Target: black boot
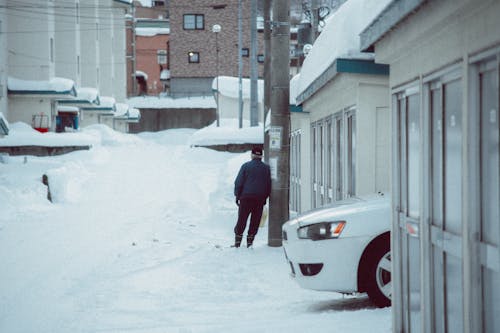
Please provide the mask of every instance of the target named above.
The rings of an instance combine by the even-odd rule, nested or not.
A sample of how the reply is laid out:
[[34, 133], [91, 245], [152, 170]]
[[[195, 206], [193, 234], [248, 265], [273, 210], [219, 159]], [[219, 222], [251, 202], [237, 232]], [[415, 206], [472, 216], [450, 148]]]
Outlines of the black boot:
[[235, 243], [233, 247], [237, 247], [236, 248], [240, 247], [243, 236], [244, 235], [241, 235], [235, 234]]
[[251, 247], [253, 243], [254, 237], [256, 236], [253, 236], [247, 235], [247, 248]]

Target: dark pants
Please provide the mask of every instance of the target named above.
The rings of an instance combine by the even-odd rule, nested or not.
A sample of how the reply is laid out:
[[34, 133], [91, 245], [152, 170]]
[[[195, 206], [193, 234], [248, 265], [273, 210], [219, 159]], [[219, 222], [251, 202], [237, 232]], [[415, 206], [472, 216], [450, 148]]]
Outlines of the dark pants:
[[252, 237], [257, 234], [263, 209], [263, 204], [262, 200], [256, 199], [241, 199], [240, 202], [238, 214], [238, 220], [236, 225], [234, 231], [236, 235], [242, 235], [246, 227], [248, 217], [251, 215], [250, 220], [250, 225], [248, 230], [247, 235]]

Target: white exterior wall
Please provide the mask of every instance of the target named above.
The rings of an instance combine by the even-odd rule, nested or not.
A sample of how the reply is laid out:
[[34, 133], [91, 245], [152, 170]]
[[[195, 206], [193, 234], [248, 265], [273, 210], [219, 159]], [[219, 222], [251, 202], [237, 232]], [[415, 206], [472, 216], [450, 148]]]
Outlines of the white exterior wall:
[[[482, 182], [480, 146], [484, 123], [478, 121], [485, 115], [478, 105], [479, 93], [477, 67], [475, 62], [487, 59], [486, 51], [495, 59], [498, 78], [498, 59], [500, 52], [500, 2], [491, 0], [443, 0], [426, 2], [421, 8], [394, 27], [375, 45], [376, 61], [390, 65], [390, 85], [394, 92], [394, 100], [408, 95], [404, 88], [411, 88], [419, 99], [418, 118], [421, 125], [418, 146], [418, 217], [412, 220], [407, 212], [395, 210], [407, 199], [405, 192], [394, 193], [393, 234], [395, 252], [392, 275], [396, 298], [393, 302], [393, 330], [398, 332], [413, 331], [443, 331], [442, 322], [452, 323], [460, 327], [449, 331], [475, 332], [498, 331], [499, 327], [486, 329], [484, 325], [499, 325], [498, 312], [500, 304], [498, 259], [500, 255], [499, 245], [481, 240], [482, 206], [487, 204], [498, 208], [498, 202], [491, 202], [489, 195], [481, 198], [483, 187], [490, 186], [498, 191], [498, 184]], [[433, 107], [429, 102], [429, 89], [442, 89], [447, 81], [445, 74], [456, 77], [462, 98], [456, 111], [459, 116], [460, 135], [458, 144], [444, 136], [442, 144], [445, 150], [459, 145], [462, 162], [443, 166], [443, 177], [455, 177], [453, 184], [458, 190], [460, 199], [449, 205], [460, 218], [448, 221], [445, 208], [443, 227], [436, 226], [431, 203], [436, 199], [429, 190], [433, 186], [432, 179], [440, 170], [432, 164], [434, 154], [439, 157], [439, 153], [433, 151], [431, 133], [439, 122], [431, 121]], [[409, 192], [416, 191], [405, 178], [411, 178], [405, 168], [406, 160], [395, 159], [393, 175], [396, 189], [409, 185]], [[482, 290], [486, 284], [482, 279], [486, 271], [495, 276], [489, 292]], [[407, 229], [399, 227], [408, 223], [418, 226], [416, 237], [409, 237]], [[455, 309], [457, 313], [439, 311], [432, 307], [440, 302]], [[491, 110], [489, 123], [498, 125], [498, 99], [496, 109]], [[439, 283], [450, 284], [457, 281], [457, 286], [433, 291], [432, 286]], [[393, 118], [399, 120], [405, 112], [394, 102]], [[498, 218], [489, 226], [498, 237], [500, 230]], [[413, 241], [417, 250], [411, 255], [405, 254], [404, 250]], [[452, 238], [447, 227], [457, 222], [460, 226]], [[418, 271], [411, 279], [415, 279], [415, 284], [408, 286], [408, 271]], [[450, 258], [445, 269], [436, 257]], [[455, 122], [443, 117], [443, 123], [455, 128]], [[412, 129], [402, 126], [402, 134], [409, 133]], [[498, 142], [495, 151], [490, 151], [491, 156], [498, 156]], [[495, 295], [488, 305], [484, 300], [490, 295]], [[418, 301], [412, 308], [407, 307], [413, 299]], [[452, 300], [453, 304], [444, 303], [442, 297]], [[406, 304], [402, 297], [414, 298]], [[432, 83], [437, 81], [441, 85], [432, 87]], [[401, 172], [401, 184], [397, 183]], [[451, 190], [444, 187], [443, 192]], [[450, 268], [450, 261], [455, 265]]]
[[128, 128], [129, 128], [127, 120], [121, 119], [114, 119], [113, 126], [114, 130], [124, 133], [128, 133]]
[[99, 70], [98, 85], [97, 87], [101, 96], [110, 96], [114, 97], [113, 91], [114, 89], [114, 74], [112, 70], [112, 63], [114, 62], [113, 55], [113, 26], [115, 22], [112, 9], [113, 4], [113, 0], [100, 0], [98, 5], [103, 7], [97, 11], [98, 15], [99, 33], [98, 47], [99, 51], [98, 64]]
[[62, 18], [55, 21], [56, 57], [55, 75], [58, 77], [68, 78], [74, 81], [77, 87], [80, 87], [81, 81], [79, 66], [78, 62], [81, 58], [80, 51], [80, 10], [77, 10], [80, 6], [79, 0], [73, 0], [69, 1], [63, 0], [56, 0], [55, 3], [56, 8], [55, 13]]
[[113, 86], [114, 92], [112, 96], [119, 102], [125, 101], [126, 99], [127, 86], [126, 71], [126, 36], [125, 13], [125, 8], [113, 8], [113, 15], [114, 18], [113, 23], [113, 53], [112, 57], [113, 61], [113, 66], [112, 70], [113, 74]]
[[[219, 108], [220, 118], [228, 118], [239, 119], [239, 100], [240, 99], [222, 95], [219, 95]], [[250, 120], [250, 98], [243, 98], [243, 120]], [[262, 123], [263, 115], [263, 105], [259, 101], [258, 106], [258, 121]]]
[[81, 21], [80, 25], [81, 31], [80, 35], [81, 47], [81, 87], [89, 87], [98, 88], [97, 72], [99, 55], [98, 40], [98, 30], [96, 30], [98, 26], [97, 15], [97, 8], [99, 5], [99, 0], [80, 0], [81, 12]]
[[49, 116], [49, 127], [51, 123], [52, 106], [51, 108], [51, 99], [46, 97], [24, 96], [9, 96], [9, 117], [7, 120], [12, 123], [15, 122], [23, 122], [31, 126], [32, 122], [33, 115], [37, 115], [42, 114]]
[[382, 79], [375, 79], [370, 82], [366, 79], [358, 83], [356, 113], [357, 117], [356, 172], [356, 193], [360, 195], [381, 192], [388, 193], [390, 190], [390, 158], [391, 147], [390, 143], [391, 125], [391, 119], [389, 110], [390, 100], [389, 95], [388, 78]]
[[302, 206], [310, 208], [312, 202], [311, 193], [312, 172], [311, 168], [312, 160], [310, 129], [311, 123], [350, 108], [354, 108], [356, 115], [356, 167], [355, 171], [356, 185], [356, 194], [361, 195], [373, 193], [390, 191], [390, 139], [391, 127], [390, 122], [388, 77], [381, 76], [341, 73], [314, 95], [303, 103], [303, 110], [311, 115], [305, 121], [292, 114], [292, 131], [300, 128], [309, 135], [302, 137], [302, 154], [306, 156], [302, 160]]
[[[41, 1], [36, 13], [24, 12], [20, 15], [13, 16], [9, 17], [7, 30], [12, 32], [19, 31], [26, 31], [26, 33], [9, 33], [7, 37], [8, 53], [8, 67], [9, 71], [8, 75], [17, 78], [27, 80], [47, 80], [54, 77], [55, 71], [55, 54], [51, 57], [51, 38], [55, 46], [55, 37], [54, 10], [52, 2], [45, 1]], [[19, 6], [19, 2], [8, 0], [6, 5], [13, 6]]]
[[425, 10], [416, 12], [405, 22], [404, 26], [397, 27], [390, 32], [376, 44], [376, 62], [391, 65], [390, 86], [394, 87], [454, 63], [490, 46], [500, 43], [500, 34], [491, 32], [500, 32], [500, 23], [498, 19], [498, 9], [500, 5], [497, 1], [446, 0], [429, 3], [425, 6]]
[[83, 111], [82, 114], [80, 121], [80, 128], [100, 123], [99, 122], [99, 116], [97, 112], [87, 111]]
[[301, 154], [300, 158], [301, 168], [301, 177], [300, 182], [301, 186], [301, 190], [300, 197], [301, 195], [300, 211], [303, 212], [310, 210], [312, 208], [311, 201], [311, 156], [310, 152], [311, 146], [311, 125], [310, 114], [305, 112], [292, 112], [290, 117], [291, 125], [291, 132], [299, 130], [301, 135]]

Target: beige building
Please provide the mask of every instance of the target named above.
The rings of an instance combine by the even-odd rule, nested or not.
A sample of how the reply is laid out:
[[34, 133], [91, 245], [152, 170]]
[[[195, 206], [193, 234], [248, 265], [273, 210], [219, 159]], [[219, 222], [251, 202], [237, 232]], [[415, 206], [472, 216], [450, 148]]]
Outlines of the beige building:
[[500, 197], [499, 116], [500, 2], [491, 0], [443, 0], [439, 1], [399, 0], [392, 2], [361, 35], [362, 49], [375, 51], [377, 63], [390, 64], [390, 80], [393, 126], [393, 217], [392, 226], [393, 332], [500, 332]]

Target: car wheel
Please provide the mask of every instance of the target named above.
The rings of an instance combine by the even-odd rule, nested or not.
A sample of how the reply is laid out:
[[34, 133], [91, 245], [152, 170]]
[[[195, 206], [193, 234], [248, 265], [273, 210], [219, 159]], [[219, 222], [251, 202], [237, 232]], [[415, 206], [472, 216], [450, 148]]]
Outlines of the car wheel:
[[368, 262], [368, 274], [367, 293], [372, 302], [379, 307], [386, 307], [391, 305], [392, 288], [391, 277], [391, 255], [389, 242], [380, 242], [375, 246], [370, 259]]

